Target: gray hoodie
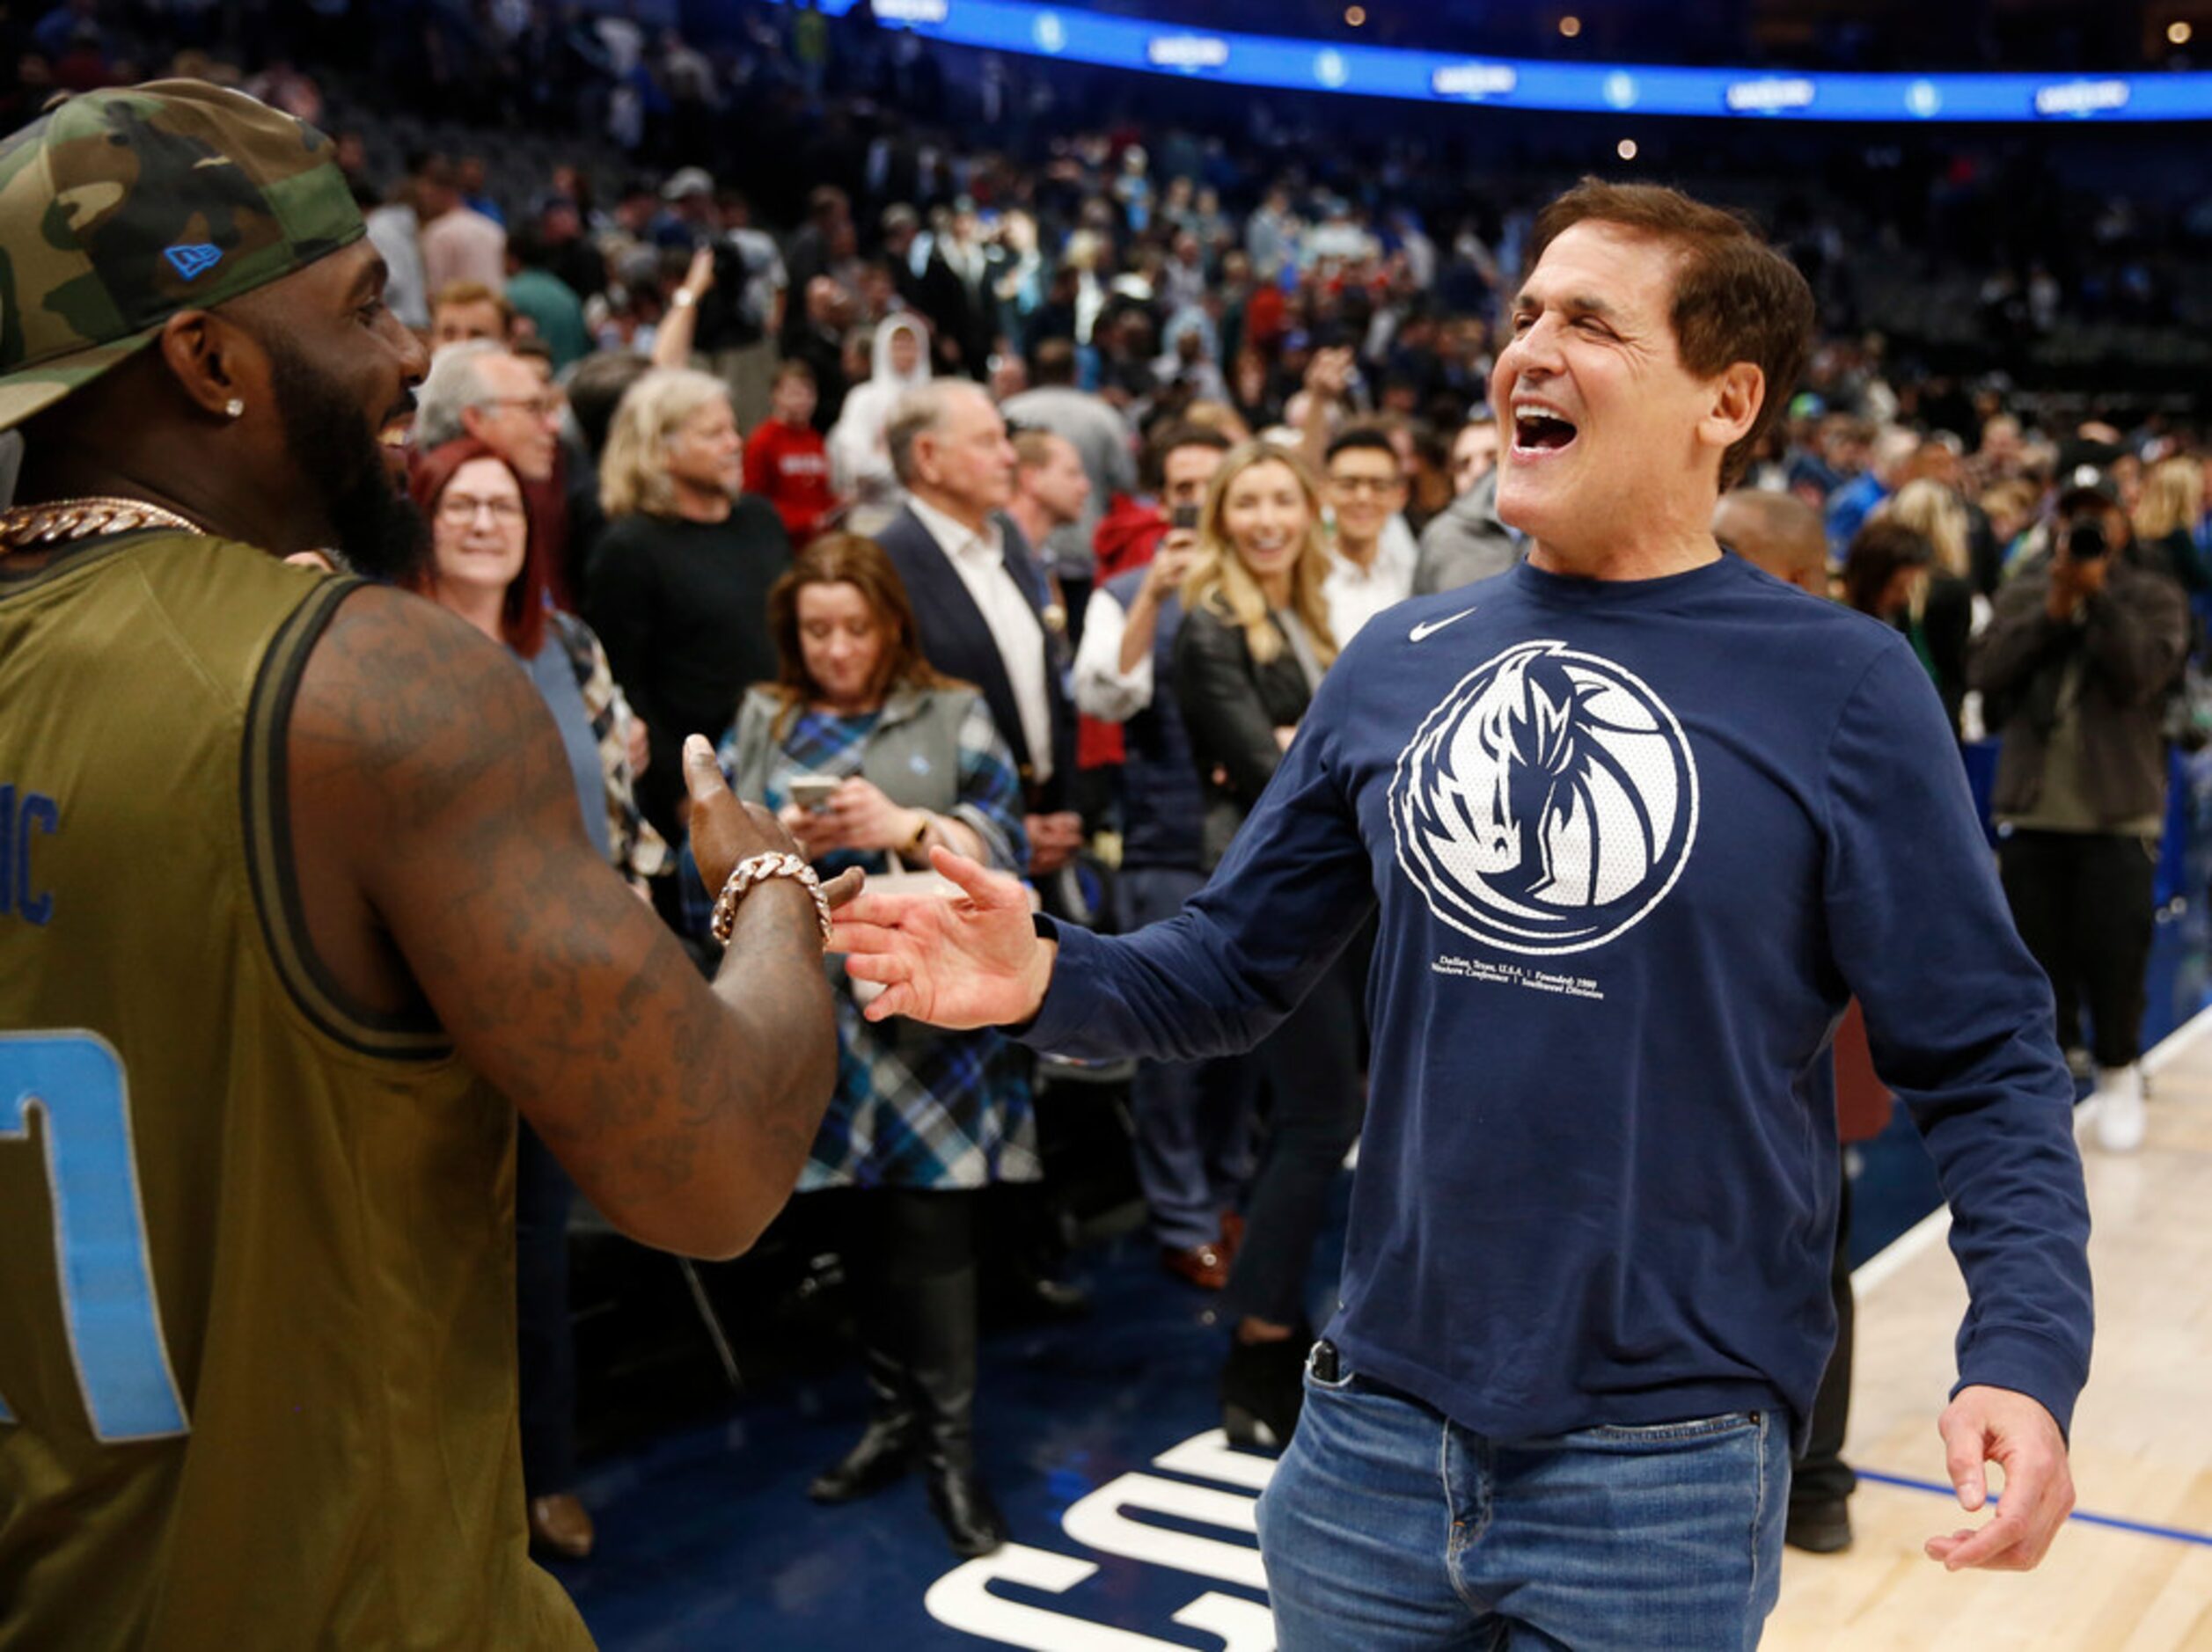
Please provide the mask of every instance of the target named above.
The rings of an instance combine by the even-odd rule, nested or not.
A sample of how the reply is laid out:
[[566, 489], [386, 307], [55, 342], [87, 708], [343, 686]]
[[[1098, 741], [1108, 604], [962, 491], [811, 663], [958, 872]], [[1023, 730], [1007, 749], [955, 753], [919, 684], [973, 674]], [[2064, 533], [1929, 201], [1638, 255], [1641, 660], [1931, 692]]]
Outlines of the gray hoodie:
[[1494, 469], [1426, 525], [1420, 537], [1412, 593], [1417, 596], [1454, 589], [1510, 570], [1520, 559], [1520, 551], [1514, 536], [1499, 519], [1496, 511], [1497, 472]]

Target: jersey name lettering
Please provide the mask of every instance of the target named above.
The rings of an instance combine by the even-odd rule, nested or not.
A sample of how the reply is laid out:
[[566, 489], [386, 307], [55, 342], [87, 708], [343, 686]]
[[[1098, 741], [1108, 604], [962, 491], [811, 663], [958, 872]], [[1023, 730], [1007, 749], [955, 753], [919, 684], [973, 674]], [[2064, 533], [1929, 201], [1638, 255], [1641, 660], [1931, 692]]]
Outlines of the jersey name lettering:
[[38, 887], [33, 873], [33, 849], [34, 836], [51, 836], [59, 830], [60, 811], [55, 799], [34, 791], [19, 790], [14, 784], [0, 784], [0, 917], [16, 916], [38, 927], [50, 923], [54, 910], [54, 895]]

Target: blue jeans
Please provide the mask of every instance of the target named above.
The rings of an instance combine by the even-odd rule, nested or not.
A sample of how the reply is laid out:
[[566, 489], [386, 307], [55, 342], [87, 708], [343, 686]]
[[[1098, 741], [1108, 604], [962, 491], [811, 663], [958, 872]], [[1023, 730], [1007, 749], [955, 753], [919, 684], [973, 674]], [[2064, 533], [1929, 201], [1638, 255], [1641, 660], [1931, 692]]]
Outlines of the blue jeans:
[[1258, 1529], [1281, 1652], [1443, 1652], [1447, 1648], [1613, 1652], [1754, 1648], [1777, 1596], [1789, 1479], [1789, 1429], [1780, 1414], [1738, 1414], [1654, 1426], [1591, 1428], [1548, 1439], [1497, 1442], [1451, 1423], [1423, 1404], [1351, 1375], [1325, 1385], [1307, 1371], [1304, 1414], [1258, 1510]]

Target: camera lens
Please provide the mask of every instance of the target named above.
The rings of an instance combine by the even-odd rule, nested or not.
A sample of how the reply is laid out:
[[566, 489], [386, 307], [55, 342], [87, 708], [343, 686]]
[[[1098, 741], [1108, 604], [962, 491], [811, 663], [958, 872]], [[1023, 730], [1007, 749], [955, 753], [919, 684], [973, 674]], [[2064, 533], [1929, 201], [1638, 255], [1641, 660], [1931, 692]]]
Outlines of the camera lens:
[[2094, 521], [2084, 521], [2072, 525], [2067, 536], [2066, 547], [2068, 556], [2076, 560], [2086, 560], [2102, 558], [2107, 553], [2108, 545], [2101, 525]]

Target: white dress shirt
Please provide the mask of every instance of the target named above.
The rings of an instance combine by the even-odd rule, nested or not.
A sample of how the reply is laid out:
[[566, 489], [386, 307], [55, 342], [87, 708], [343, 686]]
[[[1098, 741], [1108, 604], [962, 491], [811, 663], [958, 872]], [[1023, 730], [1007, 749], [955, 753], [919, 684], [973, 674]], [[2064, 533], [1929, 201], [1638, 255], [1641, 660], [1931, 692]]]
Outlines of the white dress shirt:
[[1030, 778], [1039, 785], [1050, 778], [1053, 770], [1052, 730], [1046, 674], [1045, 640], [1041, 623], [1005, 560], [1003, 531], [994, 520], [982, 535], [910, 493], [908, 504], [948, 558], [982, 615], [994, 640], [1011, 686], [1030, 760]]
[[1387, 609], [1411, 597], [1418, 554], [1417, 545], [1402, 515], [1393, 515], [1383, 529], [1373, 562], [1364, 568], [1330, 548], [1330, 567], [1322, 588], [1337, 645], [1341, 651], [1367, 622]]
[[1082, 635], [1074, 662], [1074, 700], [1079, 710], [1101, 722], [1124, 723], [1151, 705], [1154, 691], [1154, 649], [1146, 648], [1129, 672], [1120, 669], [1119, 658], [1130, 617], [1120, 601], [1101, 586], [1091, 592], [1085, 607]]

